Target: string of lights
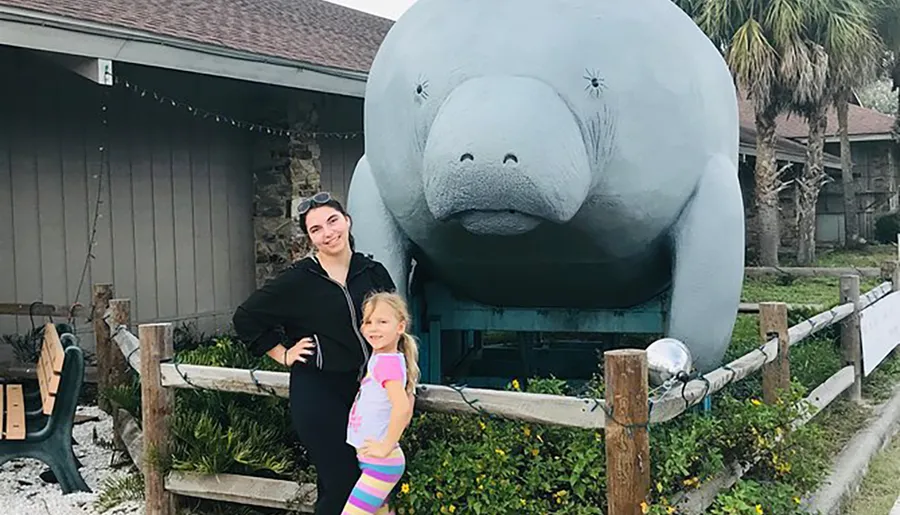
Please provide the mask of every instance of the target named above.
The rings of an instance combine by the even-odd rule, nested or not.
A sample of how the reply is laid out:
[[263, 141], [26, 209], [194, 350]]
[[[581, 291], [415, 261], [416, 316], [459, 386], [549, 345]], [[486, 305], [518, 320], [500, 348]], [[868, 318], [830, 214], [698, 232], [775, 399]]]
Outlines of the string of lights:
[[257, 133], [289, 138], [296, 137], [346, 139], [353, 139], [363, 135], [363, 131], [342, 132], [300, 131], [242, 120], [220, 113], [209, 111], [198, 107], [187, 101], [176, 99], [172, 97], [141, 86], [128, 79], [117, 76], [114, 81], [115, 85], [129, 90], [140, 97], [151, 99], [161, 104], [169, 105], [173, 108], [182, 110], [195, 117], [213, 121]]

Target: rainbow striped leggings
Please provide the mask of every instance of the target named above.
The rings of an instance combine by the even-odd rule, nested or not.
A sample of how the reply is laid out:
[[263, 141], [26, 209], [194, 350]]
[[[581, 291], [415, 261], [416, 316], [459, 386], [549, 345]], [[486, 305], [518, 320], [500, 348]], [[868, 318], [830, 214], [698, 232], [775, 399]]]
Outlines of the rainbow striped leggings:
[[387, 458], [375, 458], [358, 456], [360, 468], [362, 473], [342, 511], [342, 515], [356, 515], [387, 514], [391, 513], [388, 508], [385, 501], [393, 488], [400, 480], [405, 470], [405, 457], [399, 445]]

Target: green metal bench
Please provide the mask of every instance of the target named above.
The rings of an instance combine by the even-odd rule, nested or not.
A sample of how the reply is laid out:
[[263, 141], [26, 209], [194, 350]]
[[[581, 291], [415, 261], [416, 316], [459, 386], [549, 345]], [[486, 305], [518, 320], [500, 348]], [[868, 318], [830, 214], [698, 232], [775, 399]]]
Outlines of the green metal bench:
[[38, 395], [40, 399], [39, 409], [26, 410], [26, 394], [21, 384], [8, 384], [0, 387], [0, 465], [10, 460], [18, 458], [32, 458], [42, 461], [50, 467], [65, 494], [76, 491], [91, 492], [78, 470], [78, 464], [72, 448], [72, 432], [76, 408], [84, 377], [84, 356], [72, 333], [64, 333], [60, 338], [55, 325], [47, 323], [45, 327], [42, 347], [37, 367]]

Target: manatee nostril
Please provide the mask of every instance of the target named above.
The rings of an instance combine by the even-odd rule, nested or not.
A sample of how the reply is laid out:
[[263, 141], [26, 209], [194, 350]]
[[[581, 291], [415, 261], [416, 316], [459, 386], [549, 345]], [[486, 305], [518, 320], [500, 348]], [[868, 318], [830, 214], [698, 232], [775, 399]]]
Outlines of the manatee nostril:
[[470, 153], [465, 153], [460, 156], [460, 162], [463, 162], [467, 160], [472, 161], [474, 161], [474, 156]]
[[518, 163], [518, 159], [517, 156], [511, 153], [507, 153], [509, 154], [506, 154], [503, 160], [503, 164], [505, 164], [510, 161], [514, 163]]

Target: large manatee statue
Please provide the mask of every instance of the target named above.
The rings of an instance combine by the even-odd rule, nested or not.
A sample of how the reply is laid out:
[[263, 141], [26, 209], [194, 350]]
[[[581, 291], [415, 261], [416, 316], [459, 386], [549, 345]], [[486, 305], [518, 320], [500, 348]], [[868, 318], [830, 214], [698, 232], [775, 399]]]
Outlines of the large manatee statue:
[[744, 217], [738, 178], [738, 116], [735, 87], [722, 56], [691, 19], [669, 0], [418, 0], [389, 31], [372, 65], [365, 94], [365, 152], [352, 177], [348, 201], [358, 248], [383, 262], [400, 288], [406, 290], [412, 258], [459, 296], [493, 306], [629, 308], [667, 291], [670, 304], [666, 335], [686, 342], [699, 369], [706, 371], [719, 365], [730, 340], [742, 286], [744, 249]]

